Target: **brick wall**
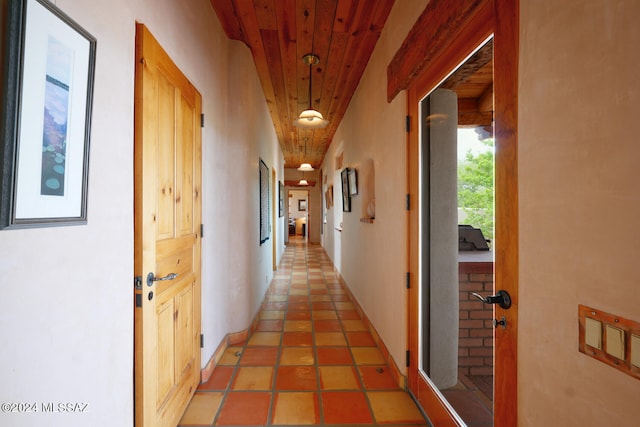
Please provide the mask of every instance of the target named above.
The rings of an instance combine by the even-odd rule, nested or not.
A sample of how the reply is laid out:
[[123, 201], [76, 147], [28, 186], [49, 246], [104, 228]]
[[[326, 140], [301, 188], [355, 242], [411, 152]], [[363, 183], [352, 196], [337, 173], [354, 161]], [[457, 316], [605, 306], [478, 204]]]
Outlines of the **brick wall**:
[[492, 323], [494, 318], [492, 305], [484, 304], [468, 294], [472, 292], [476, 292], [484, 296], [493, 294], [493, 283], [494, 279], [492, 262], [460, 262], [459, 267], [459, 300], [460, 304], [459, 347], [459, 373], [465, 375], [493, 375], [493, 340], [494, 328]]

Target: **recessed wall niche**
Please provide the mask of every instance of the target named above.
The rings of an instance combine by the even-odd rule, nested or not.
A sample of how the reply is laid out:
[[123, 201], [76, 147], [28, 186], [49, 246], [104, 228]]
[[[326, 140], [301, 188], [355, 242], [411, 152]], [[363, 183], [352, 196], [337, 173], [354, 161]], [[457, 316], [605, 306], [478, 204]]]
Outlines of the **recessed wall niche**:
[[359, 187], [358, 191], [362, 198], [361, 211], [361, 222], [373, 223], [376, 216], [375, 193], [375, 171], [373, 159], [369, 158], [363, 161], [360, 169], [358, 178], [359, 182]]

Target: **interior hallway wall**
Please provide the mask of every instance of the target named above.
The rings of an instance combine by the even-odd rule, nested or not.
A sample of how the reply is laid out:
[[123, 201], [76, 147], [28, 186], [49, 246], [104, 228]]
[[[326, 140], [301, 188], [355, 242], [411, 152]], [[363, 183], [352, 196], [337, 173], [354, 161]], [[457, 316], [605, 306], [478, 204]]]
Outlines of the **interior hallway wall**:
[[520, 281], [518, 353], [519, 426], [638, 426], [637, 404], [640, 393], [640, 381], [578, 352], [578, 303], [640, 322], [640, 272], [637, 267], [640, 250], [638, 235], [638, 214], [640, 210], [638, 122], [640, 90], [640, 61], [636, 53], [640, 44], [640, 29], [636, 19], [640, 14], [640, 2], [633, 0], [611, 2], [575, 0], [521, 1], [519, 119]]
[[[389, 104], [386, 95], [388, 64], [428, 1], [398, 1], [394, 6], [355, 94], [325, 158], [323, 169], [328, 176], [327, 185], [334, 185], [334, 209], [342, 209], [341, 182], [335, 179], [335, 156], [342, 150], [344, 167], [360, 169], [367, 159], [372, 159], [375, 170], [375, 202], [376, 210], [374, 223], [360, 222], [363, 212], [361, 195], [352, 196], [351, 211], [343, 214], [343, 232], [337, 232], [333, 212], [327, 215], [323, 245], [336, 265], [340, 265], [340, 272], [392, 355], [401, 372], [405, 373], [406, 327], [407, 322], [405, 276], [407, 267], [405, 198], [406, 192], [406, 133], [405, 129], [406, 97], [404, 91]], [[340, 247], [341, 260], [336, 260], [337, 247]], [[336, 246], [336, 238], [341, 238], [342, 245]]]
[[[202, 94], [205, 125], [203, 131], [203, 220], [206, 228], [203, 240], [203, 332], [206, 338], [201, 361], [206, 363], [226, 333], [245, 329], [257, 311], [271, 277], [271, 239], [259, 246], [259, 157], [282, 178], [283, 160], [248, 47], [227, 39], [208, 0], [175, 1], [171, 0], [56, 0], [58, 6], [98, 39], [89, 172], [88, 225], [0, 231], [0, 329], [4, 345], [0, 349], [0, 402], [85, 402], [89, 412], [74, 414], [0, 414], [0, 426], [131, 426], [133, 422], [133, 129], [135, 21], [145, 23], [164, 48]], [[279, 218], [271, 233], [277, 237], [277, 258], [284, 252], [283, 219]]]

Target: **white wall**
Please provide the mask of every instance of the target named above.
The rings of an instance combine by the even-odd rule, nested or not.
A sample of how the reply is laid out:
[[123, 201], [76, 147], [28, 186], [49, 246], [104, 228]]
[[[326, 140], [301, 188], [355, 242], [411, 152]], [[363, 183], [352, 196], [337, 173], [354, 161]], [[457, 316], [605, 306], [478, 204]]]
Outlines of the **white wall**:
[[[136, 20], [145, 24], [203, 95], [203, 110], [206, 117], [203, 132], [203, 221], [206, 227], [203, 242], [203, 331], [205, 335], [204, 364], [227, 333], [245, 329], [257, 311], [271, 276], [271, 241], [259, 246], [258, 158], [262, 158], [270, 168], [275, 167], [279, 180], [283, 175], [283, 160], [250, 54], [246, 46], [227, 40], [208, 1], [136, 0], [57, 0], [56, 4], [98, 39], [90, 159], [88, 224], [83, 226], [0, 231], [0, 328], [3, 344], [0, 349], [0, 402], [86, 402], [90, 411], [82, 414], [0, 414], [0, 426], [131, 426], [133, 418], [133, 155], [134, 46]], [[284, 250], [282, 217], [273, 232], [277, 237], [277, 258]]]
[[[329, 149], [322, 170], [330, 177], [327, 184], [334, 184], [334, 209], [342, 209], [341, 182], [335, 178], [335, 156], [341, 148], [344, 154], [343, 167], [359, 169], [368, 157], [373, 159], [375, 171], [376, 216], [373, 224], [359, 222], [362, 215], [362, 196], [352, 196], [352, 210], [343, 214], [343, 233], [335, 232], [336, 223], [330, 213], [323, 244], [329, 255], [340, 268], [341, 274], [383, 340], [401, 371], [406, 371], [403, 363], [406, 349], [406, 302], [405, 273], [407, 268], [405, 195], [406, 191], [406, 134], [405, 130], [406, 96], [404, 91], [389, 104], [386, 98], [387, 66], [417, 18], [424, 9], [427, 1], [401, 2], [395, 4], [357, 90]], [[334, 240], [341, 237], [342, 245]], [[341, 259], [335, 259], [338, 252]]]

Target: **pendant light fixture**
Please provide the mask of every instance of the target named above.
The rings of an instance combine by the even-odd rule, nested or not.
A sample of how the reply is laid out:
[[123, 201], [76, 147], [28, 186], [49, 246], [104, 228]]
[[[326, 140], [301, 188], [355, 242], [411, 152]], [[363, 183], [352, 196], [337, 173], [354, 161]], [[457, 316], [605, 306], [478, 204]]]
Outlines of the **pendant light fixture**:
[[309, 66], [309, 108], [301, 113], [298, 119], [293, 122], [294, 126], [305, 129], [318, 129], [325, 128], [329, 123], [329, 121], [325, 120], [320, 112], [317, 111], [312, 108], [312, 66], [319, 63], [319, 57], [314, 54], [307, 54], [303, 56], [303, 62]]
[[307, 186], [309, 185], [308, 181], [304, 178], [304, 170], [302, 173], [302, 178], [298, 183], [299, 186]]
[[[310, 163], [303, 163], [299, 166], [298, 170], [304, 172], [310, 172], [314, 170], [314, 169]], [[308, 139], [306, 136], [304, 139], [304, 154], [305, 158], [307, 154], [307, 143]]]

